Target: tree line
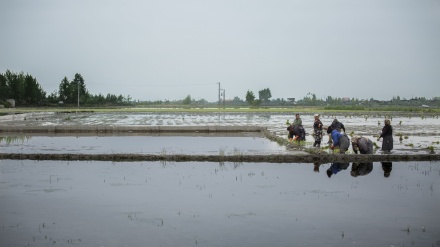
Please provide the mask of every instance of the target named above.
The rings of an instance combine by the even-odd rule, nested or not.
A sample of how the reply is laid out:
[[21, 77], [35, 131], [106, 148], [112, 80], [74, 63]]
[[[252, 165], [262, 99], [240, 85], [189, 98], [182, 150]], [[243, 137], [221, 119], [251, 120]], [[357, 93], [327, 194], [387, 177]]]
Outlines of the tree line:
[[394, 105], [401, 106], [440, 106], [440, 97], [435, 97], [431, 99], [427, 99], [423, 97], [407, 99], [396, 96], [388, 101], [384, 101], [376, 100], [372, 98], [368, 99], [346, 98], [327, 96], [326, 98], [319, 98], [313, 93], [309, 93], [301, 99], [289, 98], [286, 100], [281, 98], [273, 99], [269, 87], [258, 91], [258, 99], [252, 91], [248, 90], [244, 96], [244, 100], [236, 96], [233, 99], [226, 102], [209, 102], [204, 99], [196, 100], [189, 95], [182, 100], [148, 101], [138, 102], [133, 102], [130, 96], [110, 94], [105, 95], [101, 94], [92, 94], [87, 90], [84, 78], [77, 72], [71, 81], [66, 76], [61, 80], [58, 90], [48, 95], [46, 93], [36, 79], [32, 76], [23, 72], [17, 73], [8, 70], [4, 73], [0, 73], [0, 105], [9, 106], [7, 99], [14, 99], [17, 106], [50, 106], [57, 105], [76, 106], [79, 101], [80, 106], [103, 106], [126, 105], [140, 104], [153, 105], [174, 105], [197, 106], [206, 106], [210, 107], [218, 105], [227, 106], [250, 106], [254, 107], [261, 106], [292, 106], [296, 105], [301, 106], [317, 106], [332, 107], [353, 107], [358, 108]]
[[75, 74], [73, 79], [69, 81], [67, 77], [63, 78], [59, 85], [59, 90], [48, 95], [34, 77], [23, 72], [17, 73], [8, 70], [4, 73], [0, 73], [0, 103], [7, 107], [11, 104], [6, 100], [10, 99], [14, 99], [17, 106], [50, 106], [55, 104], [60, 105], [60, 104], [69, 106], [78, 104], [82, 106], [90, 106], [95, 105], [99, 106], [112, 105], [126, 105], [131, 104], [131, 97], [127, 96], [111, 94], [103, 95], [101, 93], [97, 94], [92, 94], [87, 90], [84, 78], [78, 73]]

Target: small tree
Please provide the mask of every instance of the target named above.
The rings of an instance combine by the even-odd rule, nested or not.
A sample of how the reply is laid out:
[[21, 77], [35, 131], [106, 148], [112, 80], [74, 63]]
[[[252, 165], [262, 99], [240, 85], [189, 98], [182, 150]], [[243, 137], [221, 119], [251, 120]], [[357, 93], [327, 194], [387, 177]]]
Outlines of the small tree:
[[249, 105], [253, 105], [255, 100], [255, 96], [253, 92], [249, 90], [248, 90], [245, 97], [246, 99], [246, 103], [247, 101]]
[[268, 102], [272, 96], [271, 93], [270, 89], [268, 88], [264, 89], [259, 91], [259, 99], [264, 102]]
[[183, 103], [184, 105], [188, 105], [192, 103], [191, 102], [192, 100], [190, 95], [186, 95], [188, 96], [184, 99], [183, 98]]

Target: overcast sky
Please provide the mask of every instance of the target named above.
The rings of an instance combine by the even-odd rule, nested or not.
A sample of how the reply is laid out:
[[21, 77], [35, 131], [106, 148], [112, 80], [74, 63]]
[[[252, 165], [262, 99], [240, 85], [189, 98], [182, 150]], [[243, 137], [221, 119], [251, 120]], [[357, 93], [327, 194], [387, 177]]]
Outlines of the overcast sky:
[[197, 100], [202, 98], [212, 102], [218, 99], [218, 81], [225, 90], [227, 99], [238, 97], [244, 100], [247, 90], [251, 90], [258, 98], [258, 91], [269, 87], [273, 98], [303, 98], [308, 92], [315, 93], [319, 99], [327, 96], [366, 99], [372, 98], [388, 100], [395, 96], [403, 98], [440, 96], [440, 0], [272, 0], [262, 1], [221, 0], [215, 1], [171, 0], [149, 1], [81, 0], [47, 1], [0, 0], [0, 72], [4, 73], [7, 69], [17, 72], [23, 71], [35, 77], [48, 94], [55, 91], [64, 77], [72, 80], [76, 72], [82, 74], [90, 94], [120, 94], [141, 100], [183, 99], [188, 95]]

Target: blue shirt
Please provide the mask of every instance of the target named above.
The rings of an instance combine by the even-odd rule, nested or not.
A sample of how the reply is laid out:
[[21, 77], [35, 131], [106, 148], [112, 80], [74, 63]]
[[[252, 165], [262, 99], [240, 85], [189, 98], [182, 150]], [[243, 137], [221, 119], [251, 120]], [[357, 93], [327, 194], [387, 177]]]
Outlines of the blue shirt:
[[333, 144], [334, 146], [338, 146], [339, 144], [339, 139], [344, 135], [342, 134], [338, 131], [339, 130], [334, 129], [331, 134], [333, 142]]

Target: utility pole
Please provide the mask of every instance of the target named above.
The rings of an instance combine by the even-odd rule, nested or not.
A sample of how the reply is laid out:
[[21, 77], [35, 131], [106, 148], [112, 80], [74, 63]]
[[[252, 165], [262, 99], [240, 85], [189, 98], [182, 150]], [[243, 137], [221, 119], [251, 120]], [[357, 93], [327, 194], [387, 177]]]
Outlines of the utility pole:
[[80, 100], [79, 102], [80, 96], [80, 82], [79, 79], [77, 83], [78, 85], [78, 109], [80, 106]]
[[216, 83], [219, 85], [218, 90], [218, 104], [220, 108], [221, 99], [220, 96], [220, 89], [221, 91], [220, 86], [220, 82]]
[[221, 89], [223, 90], [223, 109], [225, 106], [225, 89]]

